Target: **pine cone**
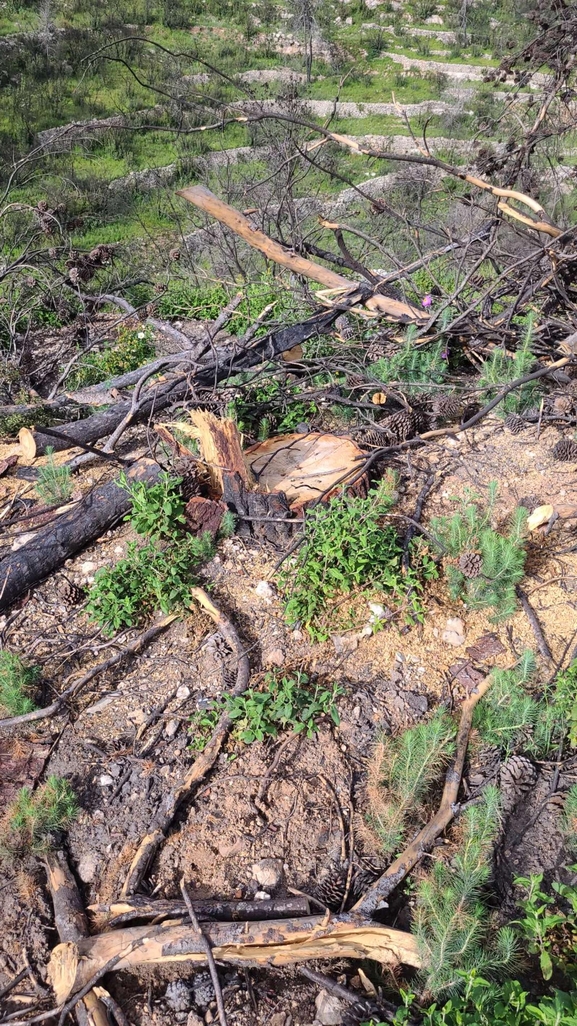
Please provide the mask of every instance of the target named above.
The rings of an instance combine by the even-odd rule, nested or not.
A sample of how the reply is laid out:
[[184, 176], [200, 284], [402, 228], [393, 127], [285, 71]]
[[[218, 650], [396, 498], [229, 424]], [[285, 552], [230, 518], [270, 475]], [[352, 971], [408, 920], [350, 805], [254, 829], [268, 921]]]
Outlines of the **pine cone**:
[[539, 409], [534, 407], [528, 409], [524, 411], [522, 415], [524, 420], [528, 423], [537, 423], [539, 419]]
[[575, 400], [573, 396], [564, 393], [551, 396], [547, 405], [548, 411], [550, 413], [554, 416], [564, 417], [570, 414], [574, 409]]
[[471, 579], [479, 577], [482, 571], [482, 566], [483, 560], [480, 553], [468, 551], [463, 553], [459, 558], [458, 563], [458, 568], [464, 576]]
[[429, 424], [429, 418], [423, 410], [419, 408], [412, 410], [401, 411], [390, 416], [383, 421], [381, 426], [386, 440], [386, 444], [394, 445], [413, 437], [420, 432], [427, 429]]
[[335, 328], [342, 341], [349, 341], [353, 339], [356, 333], [347, 316], [343, 314], [336, 318], [335, 323]]
[[568, 438], [563, 438], [556, 443], [552, 450], [552, 455], [555, 460], [566, 462], [577, 462], [577, 442], [574, 441]]
[[542, 500], [538, 497], [534, 495], [530, 495], [522, 497], [518, 501], [518, 506], [526, 509], [530, 514], [541, 505], [543, 504]]
[[324, 880], [315, 888], [314, 897], [332, 911], [339, 911], [346, 892], [346, 886], [348, 874], [348, 868], [345, 866], [333, 866]]
[[436, 419], [459, 420], [463, 417], [464, 405], [462, 400], [455, 396], [450, 396], [440, 395], [435, 398], [433, 405], [433, 414]]
[[387, 446], [388, 442], [387, 436], [382, 432], [378, 430], [366, 430], [354, 439], [360, 446], [368, 448], [378, 448]]
[[516, 435], [522, 431], [523, 431], [526, 425], [524, 418], [515, 413], [510, 413], [505, 419], [504, 424], [506, 428], [511, 431], [512, 434]]
[[359, 1000], [350, 1005], [345, 1009], [342, 1021], [342, 1026], [361, 1026], [361, 1024], [380, 1021], [382, 1017], [382, 1010], [379, 1006], [378, 1002], [370, 998], [360, 998]]

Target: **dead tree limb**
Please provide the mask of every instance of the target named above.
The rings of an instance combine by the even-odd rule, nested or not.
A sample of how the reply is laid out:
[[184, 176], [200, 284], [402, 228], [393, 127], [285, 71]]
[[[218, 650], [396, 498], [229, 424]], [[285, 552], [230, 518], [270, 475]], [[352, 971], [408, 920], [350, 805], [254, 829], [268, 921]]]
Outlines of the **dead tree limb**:
[[352, 911], [365, 916], [370, 915], [380, 903], [390, 895], [420, 860], [422, 856], [452, 820], [455, 814], [458, 794], [462, 776], [474, 711], [478, 702], [486, 693], [492, 682], [492, 678], [489, 674], [484, 679], [464, 702], [461, 709], [461, 717], [456, 739], [456, 754], [451, 767], [447, 770], [441, 802], [437, 813], [362, 897], [353, 907]]
[[[357, 287], [357, 283], [287, 249], [263, 233], [253, 227], [246, 217], [235, 209], [218, 198], [202, 185], [179, 190], [177, 194], [193, 204], [232, 230], [248, 244], [262, 253], [268, 258], [298, 275], [304, 276], [338, 292], [351, 292]], [[427, 318], [420, 309], [409, 304], [376, 293], [365, 300], [364, 305], [371, 312], [402, 323], [426, 324]]]
[[[123, 898], [135, 892], [140, 884], [151, 860], [155, 855], [169, 828], [177, 811], [183, 803], [191, 798], [199, 784], [213, 767], [232, 726], [232, 720], [225, 711], [220, 717], [211, 737], [202, 753], [200, 753], [181, 783], [171, 792], [164, 796], [133, 858], [121, 893]], [[234, 625], [215, 605], [203, 589], [195, 587], [191, 589], [192, 597], [211, 617], [236, 656], [237, 668], [236, 684], [232, 692], [235, 696], [244, 693], [250, 681], [250, 664]]]
[[[291, 918], [310, 915], [309, 901], [303, 897], [285, 898], [247, 901], [241, 900], [193, 899], [192, 904], [200, 922], [211, 921], [233, 922], [244, 921], [264, 921], [268, 919]], [[184, 902], [177, 899], [151, 899], [139, 894], [127, 899], [104, 904], [95, 904], [88, 906], [88, 910], [96, 915], [109, 915], [106, 924], [108, 928], [115, 927], [138, 920], [157, 919], [164, 917], [175, 919], [186, 914], [187, 908]]]
[[[74, 944], [87, 937], [89, 932], [81, 898], [74, 878], [62, 852], [53, 852], [48, 854], [46, 861], [48, 882], [53, 904], [55, 925], [62, 944]], [[79, 1026], [102, 1026], [110, 1026], [106, 1007], [100, 1000], [97, 994], [92, 989], [83, 997], [82, 1006], [77, 1007], [77, 1015]]]
[[[322, 958], [370, 958], [386, 965], [404, 964], [418, 968], [422, 965], [417, 942], [411, 934], [374, 923], [360, 921], [348, 916], [312, 916], [304, 919], [268, 921], [264, 923], [205, 923], [204, 929], [215, 960], [243, 966], [287, 965]], [[59, 945], [52, 952], [48, 972], [59, 1006], [72, 995], [80, 993], [87, 983], [101, 977], [108, 967], [124, 970], [143, 964], [174, 962], [204, 962], [206, 956], [197, 930], [190, 925], [167, 922], [151, 931], [150, 926], [135, 927], [109, 932], [81, 940], [76, 944]]]
[[183, 877], [180, 885], [182, 894], [185, 901], [189, 917], [192, 925], [196, 930], [207, 958], [207, 962], [215, 994], [220, 1024], [220, 1026], [227, 1026], [227, 1019], [225, 1010], [220, 982], [211, 946], [200, 926], [185, 883], [185, 878]]
[[118, 665], [130, 655], [134, 655], [141, 651], [144, 647], [177, 618], [176, 614], [170, 614], [149, 628], [117, 651], [109, 658], [93, 667], [66, 687], [64, 691], [48, 706], [22, 715], [0, 720], [0, 728], [7, 728], [48, 718], [56, 714], [92, 680]]
[[[0, 611], [10, 607], [14, 602], [60, 567], [71, 556], [95, 540], [130, 509], [131, 502], [129, 493], [114, 480], [96, 487], [70, 510], [39, 531], [23, 546], [0, 561]], [[160, 473], [160, 466], [150, 459], [143, 459], [136, 462], [127, 472], [127, 477], [130, 482], [143, 481], [153, 482]]]

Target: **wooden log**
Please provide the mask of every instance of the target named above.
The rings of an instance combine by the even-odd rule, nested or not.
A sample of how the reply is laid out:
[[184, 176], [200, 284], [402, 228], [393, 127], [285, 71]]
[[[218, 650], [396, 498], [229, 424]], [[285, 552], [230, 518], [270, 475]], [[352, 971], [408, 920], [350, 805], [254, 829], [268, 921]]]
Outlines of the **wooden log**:
[[[0, 561], [0, 611], [7, 608], [62, 565], [68, 558], [92, 542], [128, 511], [130, 507], [130, 495], [115, 480], [95, 488], [70, 510], [40, 530], [23, 546]], [[141, 459], [129, 468], [127, 475], [129, 481], [154, 481], [160, 473], [160, 466], [150, 459]]]
[[[78, 889], [63, 852], [50, 852], [46, 859], [47, 878], [53, 904], [55, 924], [61, 942], [66, 945], [75, 945], [88, 935], [88, 925]], [[106, 1007], [94, 991], [89, 991], [76, 1009], [79, 1026], [110, 1026]]]
[[[357, 287], [358, 283], [292, 252], [252, 226], [246, 217], [235, 209], [218, 198], [204, 186], [199, 185], [176, 191], [177, 194], [223, 224], [244, 240], [247, 244], [256, 249], [269, 259], [299, 275], [306, 277], [323, 285], [330, 289], [352, 291]], [[426, 324], [427, 318], [423, 311], [407, 303], [379, 294], [374, 294], [363, 303], [367, 309], [391, 320], [406, 323]]]
[[[288, 917], [305, 916], [310, 914], [309, 902], [306, 897], [291, 897], [287, 898], [248, 901], [240, 900], [196, 899], [191, 902], [200, 922], [211, 921], [233, 922], [240, 921], [262, 921]], [[142, 895], [135, 895], [130, 898], [106, 904], [95, 904], [88, 907], [90, 911], [97, 915], [107, 914], [111, 917], [107, 921], [107, 927], [116, 926], [140, 919], [157, 919], [164, 916], [173, 918], [187, 915], [187, 908], [185, 902], [177, 899], [150, 899]]]
[[[205, 923], [202, 930], [212, 949], [215, 960], [242, 966], [281, 966], [322, 958], [369, 958], [385, 965], [405, 964], [417, 968], [422, 964], [417, 941], [411, 934], [374, 923], [355, 920], [346, 915], [331, 918], [314, 916], [293, 920], [274, 920], [263, 923]], [[204, 962], [206, 958], [198, 931], [190, 924], [179, 924], [169, 921], [153, 929], [149, 926], [130, 927], [79, 940], [76, 944], [60, 944], [53, 950], [48, 967], [48, 975], [59, 1005], [84, 986], [112, 959], [125, 952], [115, 966], [114, 970], [127, 970], [139, 965], [173, 962]]]

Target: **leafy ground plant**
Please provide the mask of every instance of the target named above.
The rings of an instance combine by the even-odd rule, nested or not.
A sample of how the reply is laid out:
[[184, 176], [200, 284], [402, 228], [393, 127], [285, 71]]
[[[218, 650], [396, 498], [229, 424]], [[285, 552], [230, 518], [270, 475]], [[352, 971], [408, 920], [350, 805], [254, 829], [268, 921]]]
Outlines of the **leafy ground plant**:
[[133, 329], [122, 327], [118, 332], [115, 343], [100, 353], [90, 353], [71, 375], [68, 382], [70, 388], [78, 389], [104, 381], [108, 378], [123, 374], [136, 369], [155, 356], [154, 332], [148, 327]]
[[402, 565], [403, 547], [397, 529], [387, 518], [395, 502], [395, 477], [389, 474], [365, 499], [355, 498], [343, 494], [307, 512], [304, 528], [304, 539], [297, 555], [281, 576], [280, 583], [285, 596], [285, 613], [289, 623], [301, 622], [314, 639], [325, 640], [338, 624], [337, 616], [331, 610], [342, 597], [359, 591], [370, 582], [370, 591], [385, 593], [395, 605], [404, 605], [409, 619], [422, 619], [423, 611], [420, 599], [424, 581], [437, 576], [436, 567], [425, 546], [420, 543], [414, 544], [412, 565], [405, 569]]
[[241, 696], [225, 696], [208, 710], [199, 710], [192, 720], [191, 729], [193, 734], [192, 749], [203, 750], [221, 712], [226, 711], [234, 723], [233, 737], [247, 744], [277, 736], [280, 731], [289, 729], [298, 734], [303, 733], [310, 738], [318, 731], [318, 725], [321, 718], [329, 717], [337, 726], [340, 722], [336, 702], [343, 689], [337, 685], [328, 686], [319, 682], [313, 682], [309, 676], [300, 670], [289, 676], [274, 672], [266, 673], [262, 688], [250, 688]]
[[36, 490], [42, 501], [49, 505], [67, 502], [70, 498], [73, 489], [70, 469], [65, 465], [59, 465], [55, 462], [53, 447], [47, 447], [46, 452], [48, 458], [46, 464], [40, 468]]
[[31, 853], [42, 854], [50, 847], [53, 834], [66, 828], [73, 820], [77, 813], [77, 804], [74, 792], [67, 780], [53, 775], [48, 777], [47, 781], [34, 791], [29, 787], [22, 787], [12, 805], [7, 809], [0, 835], [0, 852], [6, 856]]
[[123, 627], [131, 627], [140, 623], [156, 609], [166, 613], [186, 603], [192, 585], [196, 582], [198, 568], [213, 554], [213, 539], [208, 532], [196, 537], [185, 533], [184, 501], [180, 489], [181, 479], [164, 474], [154, 485], [148, 486], [141, 482], [131, 485], [123, 481], [132, 498], [132, 511], [127, 518], [139, 535], [147, 537], [146, 543], [129, 542], [126, 557], [110, 568], [103, 568], [96, 572], [94, 583], [90, 591], [87, 613], [108, 635]]
[[[536, 362], [532, 347], [534, 324], [534, 316], [528, 316], [525, 322], [523, 336], [517, 351], [511, 355], [505, 349], [495, 348], [489, 358], [484, 362], [479, 386], [484, 390], [486, 400], [493, 398], [502, 387], [530, 372]], [[499, 405], [498, 411], [503, 417], [511, 413], [518, 413], [535, 405], [539, 396], [539, 384], [527, 383], [508, 394]]]
[[469, 493], [461, 503], [461, 509], [451, 517], [435, 517], [431, 523], [431, 529], [444, 553], [444, 568], [452, 599], [462, 598], [471, 609], [494, 607], [494, 621], [505, 619], [514, 613], [517, 601], [515, 588], [523, 576], [526, 556], [525, 547], [527, 512], [522, 506], [513, 511], [507, 533], [502, 534], [491, 527], [498, 490], [497, 482], [491, 482], [486, 504], [479, 495]]
[[36, 707], [31, 697], [31, 692], [40, 677], [40, 668], [25, 662], [19, 655], [2, 650], [0, 654], [0, 705], [6, 709], [10, 716], [18, 716], [33, 711]]

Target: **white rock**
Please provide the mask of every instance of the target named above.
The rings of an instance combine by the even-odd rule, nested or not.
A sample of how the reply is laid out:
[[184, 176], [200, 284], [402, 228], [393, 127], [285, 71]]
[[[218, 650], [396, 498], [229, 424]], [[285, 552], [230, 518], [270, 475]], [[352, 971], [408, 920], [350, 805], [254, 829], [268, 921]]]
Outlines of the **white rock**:
[[105, 787], [110, 786], [115, 782], [112, 776], [108, 774], [104, 774], [100, 776], [99, 781], [101, 787]]
[[181, 685], [176, 692], [176, 696], [179, 700], [183, 700], [189, 697], [191, 692], [189, 688], [185, 685]]
[[84, 561], [80, 567], [80, 572], [84, 575], [95, 572], [98, 566], [97, 562], [90, 561]]
[[270, 604], [275, 598], [275, 590], [272, 584], [267, 581], [263, 580], [258, 582], [254, 590], [256, 594]]
[[196, 1012], [192, 1011], [188, 1014], [187, 1022], [186, 1026], [204, 1026], [204, 1021]]
[[283, 876], [283, 865], [281, 859], [265, 858], [252, 865], [252, 874], [253, 878], [262, 888], [266, 888], [267, 892], [273, 892], [280, 886]]
[[178, 729], [179, 725], [179, 721], [175, 719], [170, 719], [167, 723], [165, 727], [164, 732], [167, 737], [173, 737], [176, 733]]
[[96, 862], [96, 857], [92, 852], [83, 856], [78, 864], [77, 871], [81, 880], [86, 883], [92, 883], [95, 877], [97, 865]]
[[323, 1026], [338, 1026], [343, 1022], [344, 1007], [342, 1001], [329, 993], [324, 989], [320, 991], [315, 1000], [316, 1014], [316, 1019]]
[[258, 890], [254, 896], [255, 900], [271, 900], [271, 896], [267, 891]]
[[459, 618], [448, 618], [446, 624], [446, 628], [442, 634], [442, 639], [445, 643], [454, 647], [458, 647], [464, 644], [465, 640], [465, 630], [463, 621]]
[[263, 652], [262, 659], [263, 666], [283, 667], [285, 659], [285, 654], [282, 649], [278, 648], [270, 649]]

